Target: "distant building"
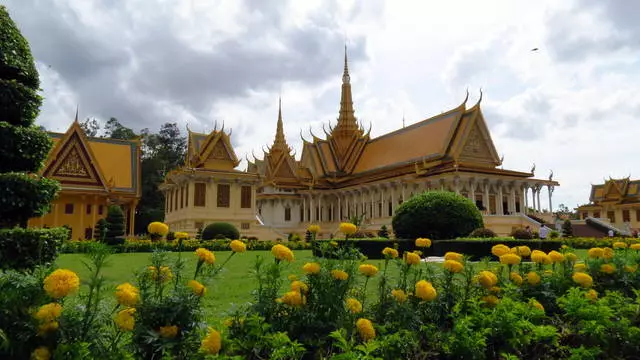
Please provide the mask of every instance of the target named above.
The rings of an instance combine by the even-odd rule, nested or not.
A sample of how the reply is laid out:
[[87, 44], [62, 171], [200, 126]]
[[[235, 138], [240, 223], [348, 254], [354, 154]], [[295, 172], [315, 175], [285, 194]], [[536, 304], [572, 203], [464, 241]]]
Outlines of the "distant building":
[[577, 210], [581, 219], [594, 218], [606, 221], [618, 229], [625, 232], [631, 232], [640, 230], [640, 180], [632, 180], [628, 177], [623, 179], [611, 179], [607, 180], [602, 184], [592, 185], [589, 201], [589, 204], [583, 205], [577, 208]]
[[[534, 179], [535, 166], [528, 172], [501, 169], [502, 160], [498, 155], [478, 102], [467, 109], [467, 98], [457, 107], [438, 115], [375, 138], [360, 125], [355, 115], [347, 58], [345, 53], [339, 114], [335, 126], [326, 130], [323, 138], [312, 135], [312, 141], [303, 140], [302, 154], [298, 161], [285, 138], [281, 105], [278, 112], [274, 142], [260, 159], [249, 160], [246, 172], [236, 171], [237, 162], [226, 133], [216, 130], [207, 135], [189, 132], [189, 159], [186, 166], [169, 174], [162, 188], [167, 196], [166, 221], [174, 230], [192, 232], [212, 221], [228, 221], [238, 225], [243, 235], [266, 229], [282, 238], [292, 233], [303, 234], [309, 224], [318, 223], [321, 228], [320, 237], [329, 237], [337, 232], [339, 223], [355, 216], [363, 217], [362, 231], [374, 233], [383, 225], [390, 227], [392, 217], [399, 205], [414, 195], [428, 190], [446, 190], [456, 192], [470, 199], [483, 211], [486, 226], [503, 235], [528, 225], [535, 229], [540, 224], [533, 219], [543, 218], [540, 195], [546, 186], [550, 211], [552, 207], [552, 193], [558, 182], [551, 179]], [[240, 206], [251, 193], [251, 208]], [[213, 147], [217, 147], [218, 161], [214, 161]], [[198, 196], [207, 198], [195, 206]], [[527, 216], [528, 207], [536, 217]]]
[[141, 154], [140, 141], [87, 137], [79, 124], [76, 113], [76, 119], [65, 133], [49, 133], [54, 143], [41, 174], [48, 178], [57, 180], [61, 183], [62, 189], [57, 199], [53, 202], [51, 211], [43, 217], [29, 219], [28, 226], [33, 227], [48, 227], [67, 226], [72, 228], [72, 240], [92, 239], [95, 225], [99, 219], [106, 217], [108, 205], [120, 205], [125, 213], [126, 225], [126, 234], [133, 235], [135, 210], [141, 195], [141, 184], [140, 161]]

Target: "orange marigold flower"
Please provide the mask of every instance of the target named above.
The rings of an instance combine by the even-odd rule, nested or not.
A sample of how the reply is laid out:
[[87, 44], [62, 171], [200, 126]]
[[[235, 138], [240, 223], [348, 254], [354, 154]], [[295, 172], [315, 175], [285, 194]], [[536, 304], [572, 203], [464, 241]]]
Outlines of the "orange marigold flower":
[[379, 269], [375, 266], [370, 264], [363, 264], [359, 266], [359, 271], [364, 275], [367, 277], [371, 277], [376, 275]]
[[577, 272], [572, 275], [572, 277], [573, 281], [581, 286], [585, 288], [590, 288], [593, 284], [593, 279], [590, 275], [583, 272]]
[[309, 263], [305, 263], [303, 267], [302, 266], [303, 271], [307, 274], [317, 274], [320, 272], [321, 268], [320, 264], [315, 262], [311, 262]]
[[371, 321], [367, 319], [361, 318], [359, 319], [358, 319], [356, 323], [356, 327], [361, 338], [365, 341], [371, 340], [371, 339], [375, 338], [376, 334], [375, 330]]
[[417, 240], [416, 238], [415, 245], [417, 247], [421, 247], [426, 248], [430, 247], [432, 243], [430, 239], [426, 238], [418, 238]]
[[385, 257], [393, 258], [397, 258], [399, 255], [398, 251], [395, 249], [389, 247], [386, 247], [382, 250], [382, 254], [386, 256]]
[[461, 262], [454, 260], [446, 260], [443, 265], [444, 269], [445, 269], [453, 273], [458, 273], [462, 271], [464, 267], [464, 266]]
[[345, 271], [341, 270], [333, 269], [335, 270], [331, 270], [331, 274], [334, 279], [344, 281], [348, 279], [349, 275]]
[[425, 280], [421, 280], [416, 283], [415, 288], [415, 296], [425, 301], [433, 301], [437, 296], [437, 292], [431, 283]]
[[418, 254], [411, 252], [406, 252], [404, 253], [405, 257], [405, 262], [409, 265], [416, 265], [420, 263], [420, 257]]
[[44, 280], [44, 289], [49, 296], [53, 298], [58, 299], [66, 296], [77, 291], [80, 285], [80, 280], [78, 276], [75, 272], [65, 269], [58, 269], [49, 274]]
[[208, 264], [212, 264], [215, 262], [215, 258], [214, 253], [207, 249], [203, 248], [197, 248], [195, 252], [199, 259], [199, 261], [204, 262]]

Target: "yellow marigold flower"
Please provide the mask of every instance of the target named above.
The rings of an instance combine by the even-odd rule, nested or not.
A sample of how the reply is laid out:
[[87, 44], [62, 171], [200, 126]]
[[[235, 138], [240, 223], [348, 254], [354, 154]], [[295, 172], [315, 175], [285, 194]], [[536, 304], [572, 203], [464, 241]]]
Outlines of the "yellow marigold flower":
[[280, 261], [285, 260], [289, 262], [295, 261], [294, 260], [294, 255], [292, 251], [287, 247], [281, 244], [277, 244], [272, 247], [271, 251], [275, 258]]
[[590, 275], [583, 272], [577, 272], [572, 275], [572, 277], [573, 281], [581, 286], [585, 288], [590, 288], [593, 284], [593, 279]]
[[38, 333], [39, 335], [43, 335], [47, 333], [55, 331], [59, 328], [59, 324], [58, 321], [49, 321], [39, 325], [38, 329]]
[[240, 253], [241, 253], [245, 252], [247, 247], [245, 243], [239, 240], [232, 240], [230, 243], [230, 248], [231, 248], [233, 252]]
[[476, 278], [479, 284], [480, 283], [484, 288], [489, 288], [496, 285], [498, 281], [496, 274], [490, 271], [484, 270], [479, 273]]
[[357, 230], [357, 226], [351, 223], [344, 222], [339, 225], [339, 231], [346, 235], [350, 235], [354, 234]]
[[615, 265], [611, 264], [602, 264], [600, 268], [600, 271], [607, 274], [612, 274], [616, 272], [616, 268]]
[[510, 276], [510, 280], [515, 284], [519, 286], [520, 285], [523, 283], [523, 279], [522, 276], [517, 273], [513, 272], [511, 272]]
[[199, 261], [204, 262], [208, 264], [213, 264], [215, 261], [215, 256], [213, 252], [207, 249], [203, 248], [197, 248], [195, 252], [199, 259]]
[[320, 226], [316, 224], [311, 224], [313, 225], [309, 225], [307, 229], [310, 233], [314, 233], [314, 234], [319, 232], [320, 230]]
[[116, 288], [115, 295], [119, 304], [129, 307], [135, 306], [139, 299], [139, 291], [136, 287], [131, 284], [127, 282], [119, 285]]
[[497, 257], [499, 257], [508, 253], [510, 253], [511, 249], [507, 246], [503, 244], [499, 244], [494, 246], [493, 246], [491, 250], [491, 253]]
[[574, 270], [579, 272], [581, 271], [585, 271], [587, 268], [586, 264], [584, 263], [578, 263], [574, 265]]
[[159, 222], [151, 222], [148, 226], [147, 231], [151, 234], [162, 236], [166, 236], [167, 235], [169, 231], [169, 227], [165, 223]]
[[634, 243], [629, 246], [630, 249], [636, 250], [640, 250], [640, 243]]
[[196, 280], [190, 280], [187, 285], [187, 286], [191, 288], [194, 294], [201, 297], [205, 295], [206, 291], [206, 287]]
[[375, 338], [376, 335], [375, 330], [371, 321], [367, 319], [361, 318], [357, 320], [356, 325], [359, 334], [361, 338], [365, 341], [367, 341]]
[[492, 307], [493, 307], [499, 303], [499, 299], [494, 295], [486, 295], [488, 296], [483, 296], [481, 299], [487, 306]]
[[320, 272], [321, 268], [320, 264], [315, 262], [310, 262], [312, 263], [307, 263], [302, 267], [303, 271], [307, 274], [317, 274]]
[[344, 281], [348, 279], [349, 275], [345, 271], [341, 270], [333, 269], [335, 270], [331, 270], [331, 275], [334, 279]]
[[337, 241], [330, 241], [330, 245], [334, 247], [337, 247], [339, 245]]
[[432, 244], [431, 240], [427, 238], [418, 238], [417, 240], [416, 238], [415, 245], [417, 247], [429, 248]]
[[290, 306], [292, 306], [296, 307], [301, 306], [305, 303], [306, 303], [306, 300], [302, 294], [298, 291], [289, 291], [284, 294], [280, 300], [282, 302]]
[[552, 263], [552, 259], [548, 255], [541, 251], [537, 250], [533, 250], [531, 254], [531, 260], [535, 263], [546, 265], [550, 264]]
[[627, 248], [627, 244], [625, 242], [617, 241], [612, 244], [613, 249], [622, 249]]
[[498, 286], [494, 286], [488, 289], [490, 293], [492, 293], [496, 294], [500, 293], [502, 289]]
[[454, 252], [446, 252], [444, 258], [446, 260], [452, 260], [460, 262], [462, 262], [464, 257], [462, 254]]
[[49, 296], [53, 298], [58, 299], [66, 296], [77, 291], [80, 285], [80, 280], [75, 272], [65, 269], [58, 269], [49, 274], [44, 280], [44, 289]]
[[570, 262], [576, 262], [578, 259], [577, 255], [573, 253], [569, 252], [565, 253], [564, 254], [565, 258]]
[[603, 250], [603, 258], [609, 260], [613, 258], [614, 254], [614, 252], [612, 248], [606, 247]]
[[531, 249], [527, 246], [518, 246], [511, 249], [511, 253], [514, 253], [522, 257], [526, 257], [531, 255]]
[[174, 234], [175, 238], [179, 240], [182, 239], [182, 240], [187, 239], [189, 238], [189, 234], [185, 232], [175, 232]]
[[61, 314], [62, 310], [62, 306], [57, 303], [50, 303], [41, 306], [36, 313], [34, 317], [41, 322], [48, 322], [56, 320]]
[[[137, 309], [133, 308], [128, 308], [118, 312], [115, 317], [114, 321], [119, 328], [124, 331], [133, 331], [135, 324], [135, 320], [134, 315]], [[177, 332], [177, 326], [176, 329]]]
[[624, 271], [630, 273], [635, 273], [637, 271], [638, 267], [638, 265], [632, 265], [634, 266], [629, 265], [625, 265], [624, 267]]
[[407, 299], [407, 294], [401, 289], [395, 289], [391, 291], [392, 296], [396, 299], [396, 301], [400, 303], [404, 303]]
[[174, 338], [177, 336], [179, 328], [175, 325], [170, 325], [172, 326], [161, 326], [158, 331], [161, 337], [168, 338]]
[[445, 269], [453, 273], [458, 273], [462, 271], [464, 267], [463, 264], [458, 261], [454, 260], [446, 260], [443, 265], [444, 269]]
[[346, 301], [346, 306], [349, 311], [354, 314], [356, 314], [362, 312], [362, 304], [357, 299], [353, 298], [347, 298]]
[[409, 265], [415, 265], [420, 264], [420, 262], [421, 260], [419, 255], [415, 253], [411, 252], [406, 252], [404, 253], [405, 257], [405, 262]]
[[597, 247], [595, 247], [588, 250], [588, 256], [595, 259], [602, 258], [604, 255], [604, 249]]
[[289, 274], [291, 275], [287, 275], [289, 276], [287, 277], [289, 281], [294, 281], [298, 280], [298, 276], [294, 274]]
[[222, 343], [221, 334], [213, 328], [209, 328], [209, 331], [206, 337], [202, 340], [200, 349], [207, 354], [213, 355], [218, 354], [221, 349]]
[[551, 251], [550, 251], [548, 255], [551, 259], [553, 263], [557, 263], [564, 262], [565, 260], [565, 256], [561, 253], [557, 251], [553, 250]]
[[598, 294], [596, 290], [592, 289], [590, 289], [585, 293], [585, 297], [590, 300], [594, 301], [598, 298]]
[[43, 346], [37, 348], [32, 352], [31, 357], [32, 360], [48, 360], [51, 358], [51, 354], [48, 348]]
[[[173, 278], [173, 275], [170, 268], [166, 266], [161, 266], [160, 269], [159, 273], [160, 273], [159, 279], [161, 282], [165, 282]], [[151, 272], [151, 276], [153, 280], [158, 280], [158, 269], [154, 266], [149, 266], [148, 269]]]
[[515, 254], [511, 253], [507, 253], [499, 257], [500, 263], [508, 265], [516, 265], [520, 264], [521, 260], [521, 257]]
[[297, 291], [303, 293], [307, 293], [309, 289], [307, 284], [301, 281], [296, 280], [291, 283], [291, 290], [293, 291]]
[[416, 283], [415, 288], [415, 296], [425, 301], [433, 301], [437, 296], [437, 291], [429, 281], [421, 280]]
[[527, 275], [527, 280], [530, 285], [538, 285], [541, 281], [541, 277], [535, 272], [529, 272]]
[[376, 275], [378, 271], [378, 269], [376, 266], [369, 264], [363, 264], [359, 266], [359, 271], [364, 275], [368, 277], [371, 277]]
[[386, 256], [385, 257], [393, 258], [397, 258], [399, 255], [398, 251], [395, 249], [389, 247], [386, 247], [382, 250], [382, 254]]
[[544, 312], [545, 310], [543, 305], [535, 299], [530, 299], [529, 304], [535, 308], [540, 310]]

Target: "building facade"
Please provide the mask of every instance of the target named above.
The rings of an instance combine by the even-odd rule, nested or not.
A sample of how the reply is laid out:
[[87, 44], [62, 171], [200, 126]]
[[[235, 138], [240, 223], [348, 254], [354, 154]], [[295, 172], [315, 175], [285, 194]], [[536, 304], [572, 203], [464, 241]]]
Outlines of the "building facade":
[[49, 227], [66, 226], [71, 228], [71, 239], [76, 240], [92, 239], [95, 225], [99, 219], [106, 217], [108, 205], [120, 205], [125, 213], [126, 225], [126, 234], [133, 235], [135, 210], [141, 195], [141, 184], [140, 161], [141, 153], [140, 140], [119, 140], [103, 138], [87, 137], [79, 124], [76, 113], [76, 119], [65, 133], [49, 133], [54, 143], [41, 173], [45, 177], [57, 180], [61, 183], [62, 189], [58, 197], [53, 203], [50, 212], [44, 216], [30, 219], [28, 225], [32, 227]]
[[[542, 201], [548, 200], [548, 208], [552, 210], [552, 194], [558, 183], [550, 175], [548, 179], [534, 179], [534, 168], [527, 172], [501, 169], [502, 165], [480, 107], [481, 100], [468, 108], [466, 99], [458, 106], [441, 114], [375, 138], [360, 125], [355, 115], [347, 57], [345, 53], [340, 105], [337, 123], [324, 132], [324, 138], [313, 135], [311, 140], [304, 139], [299, 161], [285, 139], [281, 102], [278, 111], [274, 141], [260, 159], [254, 156], [244, 172], [233, 170], [238, 164], [226, 134], [216, 130], [207, 135], [189, 132], [188, 165], [169, 174], [162, 188], [167, 196], [166, 222], [176, 231], [192, 232], [212, 221], [227, 221], [236, 224], [243, 235], [264, 233], [260, 238], [285, 238], [291, 233], [303, 234], [309, 224], [320, 224], [320, 237], [330, 237], [338, 232], [339, 223], [355, 216], [363, 218], [361, 229], [366, 232], [375, 232], [383, 225], [391, 228], [391, 220], [398, 206], [415, 194], [431, 190], [453, 191], [469, 198], [483, 211], [486, 226], [503, 235], [519, 227], [530, 226], [535, 229], [541, 225], [526, 213], [534, 213], [542, 218]], [[229, 191], [220, 189], [218, 184], [230, 184], [236, 190], [228, 207], [220, 207], [218, 199]], [[251, 189], [251, 208], [241, 208], [242, 186]], [[211, 146], [219, 146], [220, 161], [225, 157], [224, 164], [211, 162]], [[196, 185], [207, 199], [198, 208], [194, 207]], [[213, 145], [221, 140], [224, 146]]]
[[608, 222], [623, 233], [632, 233], [635, 231], [640, 231], [640, 180], [632, 180], [628, 177], [623, 179], [610, 179], [601, 184], [592, 185], [591, 191], [588, 204], [578, 207], [577, 210], [581, 219], [593, 218]]

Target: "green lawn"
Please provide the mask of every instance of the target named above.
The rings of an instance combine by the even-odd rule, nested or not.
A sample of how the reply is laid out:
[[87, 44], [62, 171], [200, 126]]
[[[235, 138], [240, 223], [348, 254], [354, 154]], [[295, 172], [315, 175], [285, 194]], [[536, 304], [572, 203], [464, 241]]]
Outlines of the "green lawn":
[[[204, 303], [209, 321], [217, 322], [225, 317], [224, 313], [230, 310], [235, 306], [247, 303], [252, 297], [252, 293], [256, 284], [252, 272], [256, 257], [261, 256], [271, 260], [272, 256], [270, 251], [250, 251], [245, 253], [237, 254], [226, 264], [224, 269], [212, 283], [207, 284], [207, 293], [204, 298]], [[150, 263], [150, 253], [124, 253], [112, 255], [109, 259], [108, 266], [104, 270], [104, 275], [109, 286], [113, 288], [122, 282], [135, 282], [135, 273], [145, 269]], [[62, 254], [56, 262], [57, 266], [75, 271], [83, 280], [88, 278], [88, 272], [81, 262], [87, 258], [81, 254]], [[295, 261], [289, 265], [286, 274], [302, 275], [301, 266], [313, 259], [311, 251], [305, 250], [303, 251], [295, 251]], [[196, 257], [192, 252], [184, 252], [182, 255], [186, 262], [185, 278], [191, 277], [195, 269]], [[230, 251], [217, 251], [216, 256], [217, 263], [222, 263], [229, 255]], [[387, 274], [394, 278], [399, 274], [396, 266], [390, 265]], [[383, 260], [370, 260], [366, 262], [376, 265], [382, 270]], [[584, 258], [586, 251], [577, 249], [576, 253], [579, 257]], [[178, 253], [168, 253], [170, 261], [178, 256]], [[441, 264], [429, 264], [436, 269], [441, 269]], [[375, 289], [375, 285], [368, 288], [372, 293]], [[475, 266], [480, 267], [477, 262]], [[374, 281], [372, 285], [378, 282]]]

